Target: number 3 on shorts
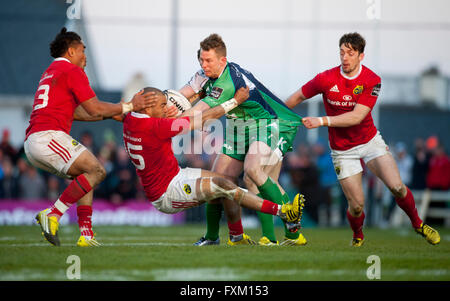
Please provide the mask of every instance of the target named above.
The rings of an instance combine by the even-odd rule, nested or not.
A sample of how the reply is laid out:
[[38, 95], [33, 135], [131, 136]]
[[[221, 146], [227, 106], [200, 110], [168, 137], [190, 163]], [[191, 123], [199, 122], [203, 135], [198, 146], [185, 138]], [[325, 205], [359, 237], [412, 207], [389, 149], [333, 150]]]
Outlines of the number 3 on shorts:
[[34, 110], [40, 109], [46, 107], [48, 103], [49, 97], [48, 95], [49, 93], [50, 86], [46, 84], [44, 85], [39, 86], [37, 90], [40, 91], [40, 90], [44, 90], [44, 92], [38, 95], [40, 96], [36, 97], [43, 100], [44, 101], [40, 104], [35, 105]]
[[[133, 159], [132, 162], [138, 170], [143, 170], [145, 167], [145, 162], [142, 156], [137, 154], [133, 154], [132, 151], [133, 150], [138, 151], [143, 149], [142, 146], [143, 145], [134, 145], [127, 142], [127, 149], [129, 156]], [[135, 160], [138, 160], [139, 162], [140, 163], [136, 163]]]

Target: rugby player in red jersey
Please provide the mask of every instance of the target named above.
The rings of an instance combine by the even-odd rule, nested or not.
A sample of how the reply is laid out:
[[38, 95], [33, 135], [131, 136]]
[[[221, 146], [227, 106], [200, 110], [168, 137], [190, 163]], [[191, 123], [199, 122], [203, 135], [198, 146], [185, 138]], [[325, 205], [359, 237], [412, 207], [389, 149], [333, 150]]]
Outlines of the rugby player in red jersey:
[[78, 202], [77, 213], [81, 235], [77, 243], [78, 246], [90, 246], [99, 245], [94, 236], [91, 223], [93, 190], [105, 177], [106, 173], [103, 167], [93, 154], [69, 135], [73, 120], [88, 121], [100, 120], [131, 111], [138, 111], [155, 103], [155, 93], [137, 93], [129, 103], [112, 103], [100, 101], [90, 86], [88, 79], [84, 71], [86, 64], [85, 46], [79, 35], [74, 32], [68, 32], [64, 27], [50, 44], [50, 53], [55, 59], [42, 75], [35, 95], [33, 108], [24, 144], [25, 153], [29, 161], [35, 166], [44, 170], [65, 178], [73, 179], [52, 207], [37, 213], [36, 220], [40, 225], [44, 236], [52, 245], [60, 246], [58, 235], [59, 219], [72, 204]]
[[167, 99], [163, 92], [155, 88], [147, 87], [144, 91], [155, 91], [159, 97], [155, 106], [127, 114], [123, 120], [123, 138], [125, 147], [141, 181], [148, 199], [159, 211], [169, 214], [176, 213], [220, 197], [232, 200], [241, 206], [266, 213], [279, 216], [285, 221], [299, 223], [302, 211], [303, 203], [299, 196], [291, 203], [280, 205], [261, 198], [250, 192], [244, 190], [220, 174], [197, 168], [180, 168], [172, 149], [172, 137], [182, 134], [194, 129], [200, 129], [205, 121], [218, 118], [234, 108], [247, 99], [249, 95], [249, 89], [243, 87], [236, 91], [235, 96], [222, 104], [204, 111], [201, 115], [200, 121], [193, 117], [167, 118]]
[[398, 206], [403, 209], [410, 219], [413, 227], [417, 233], [421, 234], [430, 244], [436, 244], [440, 242], [440, 237], [437, 231], [424, 223], [418, 215], [414, 198], [409, 188], [405, 186], [401, 179], [396, 163], [388, 148], [374, 124], [371, 113], [379, 94], [381, 86], [381, 78], [360, 62], [364, 59], [365, 39], [357, 33], [349, 33], [342, 36], [339, 42], [341, 65], [320, 73], [294, 93], [287, 99], [286, 104], [291, 109], [303, 101], [318, 94], [322, 94], [327, 116], [319, 117], [303, 117], [303, 124], [310, 129], [324, 126], [328, 126], [329, 141], [333, 162], [338, 179], [348, 202], [347, 218], [353, 231], [352, 246], [361, 246], [365, 240], [362, 229], [365, 216], [363, 211], [364, 203], [364, 196], [362, 184], [362, 171], [361, 158], [374, 174], [382, 180], [392, 193]]

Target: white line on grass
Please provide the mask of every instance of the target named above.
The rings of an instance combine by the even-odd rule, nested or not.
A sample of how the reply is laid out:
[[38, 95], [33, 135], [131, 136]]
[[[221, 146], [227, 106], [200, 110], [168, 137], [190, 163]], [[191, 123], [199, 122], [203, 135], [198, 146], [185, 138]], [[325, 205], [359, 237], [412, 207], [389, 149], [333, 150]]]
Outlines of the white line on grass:
[[[123, 246], [193, 246], [192, 244], [186, 243], [180, 243], [158, 242], [137, 242], [131, 243], [126, 242], [122, 243], [102, 243], [102, 246], [110, 247]], [[48, 246], [52, 246], [48, 243], [42, 242], [44, 243], [26, 243], [4, 244], [0, 244], [0, 247], [35, 247]], [[64, 243], [60, 245], [63, 246], [75, 246], [76, 244], [77, 243], [70, 244], [72, 243]]]
[[[88, 271], [84, 270], [82, 273], [82, 280], [104, 280], [115, 281], [138, 280], [175, 281], [216, 281], [239, 280], [252, 280], [270, 277], [274, 279], [278, 277], [288, 277], [293, 280], [302, 278], [302, 276], [319, 276], [322, 278], [342, 276], [358, 276], [358, 271], [343, 269], [332, 270], [322, 269], [285, 269], [279, 270], [231, 268], [225, 267], [223, 268], [171, 268], [147, 270], [137, 269], [105, 269], [101, 271]], [[21, 269], [16, 271], [3, 273], [0, 276], [0, 280], [67, 280], [64, 273], [60, 271], [49, 272], [36, 269]], [[429, 276], [446, 276], [450, 274], [450, 270], [440, 269], [416, 270], [406, 269], [390, 270], [382, 270], [381, 277], [389, 277], [414, 275]], [[361, 279], [365, 279], [365, 271], [361, 271]]]

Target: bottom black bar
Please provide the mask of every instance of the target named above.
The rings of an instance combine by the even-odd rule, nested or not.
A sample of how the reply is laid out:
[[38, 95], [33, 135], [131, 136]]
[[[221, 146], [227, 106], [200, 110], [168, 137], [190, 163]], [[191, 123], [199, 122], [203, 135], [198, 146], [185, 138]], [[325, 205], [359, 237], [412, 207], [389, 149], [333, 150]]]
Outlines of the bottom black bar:
[[419, 282], [415, 281], [407, 282], [401, 281], [397, 282], [375, 281], [360, 282], [352, 281], [279, 281], [185, 281], [123, 281], [108, 282], [102, 281], [71, 281], [59, 282], [47, 281], [43, 282], [23, 281], [13, 282], [5, 281], [0, 283], [0, 288], [4, 292], [14, 292], [15, 297], [23, 293], [32, 295], [39, 291], [56, 292], [66, 295], [79, 294], [91, 297], [105, 297], [109, 295], [128, 298], [137, 294], [153, 299], [152, 297], [158, 296], [158, 300], [164, 299], [183, 300], [189, 299], [196, 300], [227, 300], [241, 298], [256, 300], [273, 300], [277, 298], [291, 298], [307, 300], [321, 296], [328, 296], [332, 299], [349, 298], [359, 298], [379, 296], [386, 297], [390, 295], [405, 297], [410, 296], [414, 298], [435, 296], [439, 293], [448, 291], [450, 282]]

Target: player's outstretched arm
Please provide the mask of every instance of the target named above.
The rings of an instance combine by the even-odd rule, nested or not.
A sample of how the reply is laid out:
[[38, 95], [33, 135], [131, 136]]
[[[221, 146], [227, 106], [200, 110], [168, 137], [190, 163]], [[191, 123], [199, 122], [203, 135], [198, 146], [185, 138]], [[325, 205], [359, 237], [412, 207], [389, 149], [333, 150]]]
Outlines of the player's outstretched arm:
[[361, 123], [370, 111], [371, 109], [366, 106], [361, 104], [357, 104], [352, 111], [340, 115], [334, 116], [310, 117], [303, 117], [302, 121], [306, 128], [310, 129], [315, 128], [322, 126], [335, 127], [348, 127], [356, 125]]
[[204, 90], [201, 90], [197, 93], [196, 93], [190, 97], [188, 97], [189, 102], [193, 103], [197, 101], [199, 101], [205, 97], [206, 97], [206, 94]]
[[181, 116], [183, 117], [187, 116], [191, 116], [191, 117], [201, 112], [203, 112], [209, 109], [210, 107], [208, 104], [202, 101], [199, 101], [191, 108], [185, 111]]
[[204, 98], [206, 95], [205, 91], [202, 89], [196, 93], [189, 85], [187, 85], [185, 86], [179, 90], [180, 93], [186, 97], [191, 104]]
[[155, 92], [148, 92], [144, 94], [143, 91], [141, 91], [134, 95], [131, 101], [127, 103], [122, 102], [118, 103], [114, 103], [106, 102], [99, 100], [96, 96], [82, 103], [81, 105], [85, 111], [90, 115], [91, 120], [102, 117], [103, 118], [109, 118], [118, 115], [126, 113], [132, 111], [139, 111], [145, 108], [153, 106], [156, 102], [158, 98]]
[[303, 94], [302, 89], [300, 88], [289, 97], [285, 102], [286, 106], [290, 108], [291, 109], [293, 108], [302, 102], [307, 99]]
[[182, 95], [186, 97], [190, 103], [192, 103], [196, 101], [205, 97], [204, 91], [202, 90], [201, 90], [197, 93], [193, 90], [191, 86], [187, 85], [184, 85], [179, 91]]
[[202, 112], [202, 121], [200, 125], [199, 122], [195, 122], [196, 118], [192, 118], [193, 122], [190, 123], [191, 129], [200, 129], [205, 121], [212, 119], [217, 119], [219, 118], [247, 100], [249, 96], [249, 87], [242, 87], [237, 90], [233, 98], [219, 105], [208, 109]]
[[80, 105], [78, 106], [77, 106], [74, 112], [74, 120], [79, 121], [99, 121], [105, 119], [101, 116], [92, 116], [83, 108], [84, 107]]
[[203, 87], [208, 80], [208, 79], [204, 74], [202, 70], [199, 70], [199, 71], [195, 73], [193, 77], [189, 80], [189, 82], [180, 89], [179, 92], [187, 98], [190, 103], [194, 103], [195, 101], [203, 99], [206, 95], [204, 89], [203, 91]]

